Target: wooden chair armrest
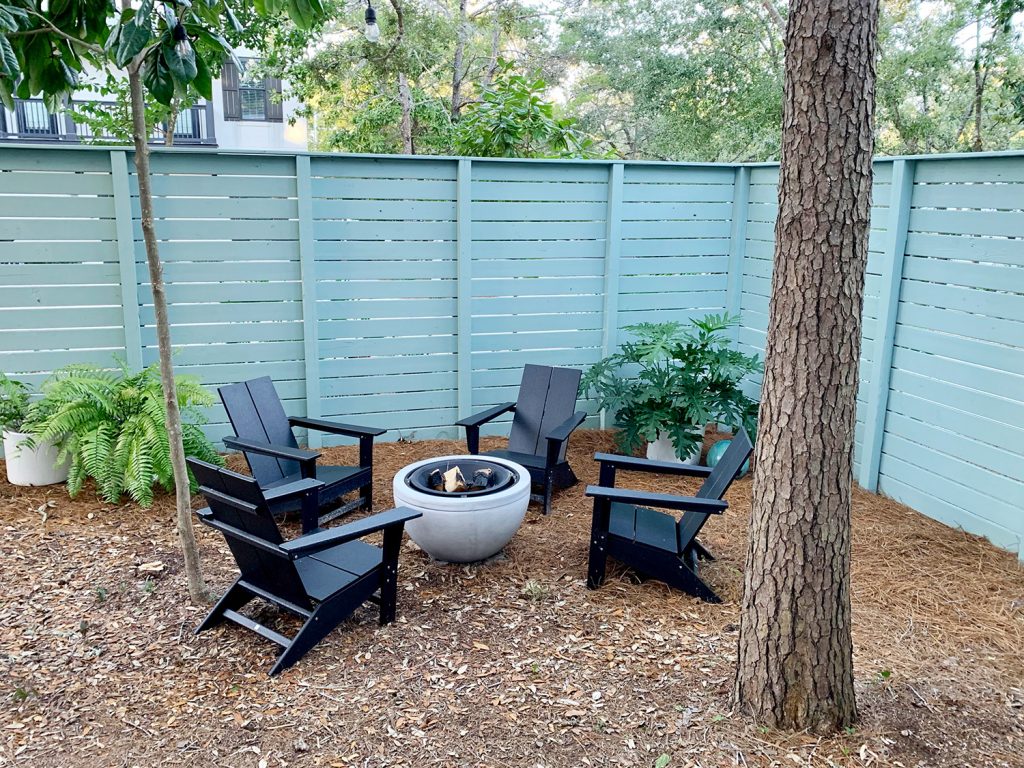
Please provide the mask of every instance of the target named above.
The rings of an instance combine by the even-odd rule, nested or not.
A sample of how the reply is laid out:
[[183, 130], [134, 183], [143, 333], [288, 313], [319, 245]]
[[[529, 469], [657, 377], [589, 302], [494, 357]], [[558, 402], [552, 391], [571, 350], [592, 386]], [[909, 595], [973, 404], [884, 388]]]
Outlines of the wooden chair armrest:
[[322, 481], [317, 480], [314, 478], [304, 478], [293, 482], [262, 491], [267, 502], [279, 501], [302, 495], [311, 491], [316, 490], [325, 485]]
[[493, 419], [506, 412], [515, 410], [516, 406], [516, 402], [508, 402], [471, 416], [456, 422], [454, 426], [473, 427], [477, 427]]
[[226, 447], [246, 452], [250, 452], [300, 462], [314, 462], [321, 456], [320, 452], [277, 445], [265, 442], [252, 440], [235, 436], [226, 436], [222, 441]]
[[281, 549], [293, 557], [318, 551], [367, 536], [378, 531], [403, 525], [408, 521], [422, 516], [422, 513], [402, 506], [332, 529], [308, 534], [280, 545]]
[[385, 434], [387, 430], [383, 429], [340, 423], [322, 419], [302, 417], [288, 417], [290, 426], [302, 427], [328, 433], [337, 434], [353, 437], [375, 437]]
[[724, 512], [728, 505], [724, 500], [719, 500], [673, 495], [604, 487], [591, 485], [586, 488], [586, 495], [614, 502], [644, 505], [668, 509], [716, 514]]
[[630, 471], [653, 472], [659, 473], [700, 477], [708, 477], [711, 473], [713, 468], [691, 464], [657, 461], [642, 458], [604, 453], [596, 453], [594, 459], [602, 464], [602, 469], [607, 466]]
[[581, 425], [588, 415], [585, 411], [578, 411], [564, 422], [549, 432], [546, 436], [546, 440], [560, 443], [565, 442], [569, 438], [573, 431]]

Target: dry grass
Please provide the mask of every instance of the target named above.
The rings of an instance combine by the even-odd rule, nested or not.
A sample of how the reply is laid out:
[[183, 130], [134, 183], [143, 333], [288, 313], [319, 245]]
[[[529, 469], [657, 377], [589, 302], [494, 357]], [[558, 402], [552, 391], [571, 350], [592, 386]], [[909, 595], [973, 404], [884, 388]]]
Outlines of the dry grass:
[[[195, 638], [190, 632], [203, 613], [185, 595], [169, 499], [160, 499], [153, 510], [103, 505], [87, 494], [71, 502], [60, 488], [24, 489], [1, 484], [0, 667], [3, 671], [0, 764], [99, 766], [170, 765], [649, 766], [666, 754], [672, 766], [838, 765], [843, 766], [1023, 766], [1024, 756], [1024, 572], [1015, 557], [873, 494], [855, 493], [853, 589], [857, 683], [862, 722], [854, 732], [830, 739], [766, 732], [729, 709], [750, 486], [748, 478], [732, 486], [729, 512], [708, 524], [704, 541], [720, 558], [705, 573], [727, 603], [708, 606], [612, 566], [607, 586], [594, 593], [583, 588], [590, 509], [581, 487], [559, 493], [550, 518], [532, 510], [504, 556], [481, 566], [435, 565], [411, 545], [403, 551], [398, 623], [381, 630], [367, 607], [278, 680], [265, 677], [275, 648], [238, 628], [222, 628]], [[449, 442], [381, 444], [377, 456], [378, 509], [390, 504], [390, 479], [398, 468], [416, 459], [460, 450]], [[209, 580], [218, 589], [228, 584], [234, 568], [221, 541], [204, 529], [199, 536]], [[596, 481], [591, 453], [609, 448], [607, 434], [586, 431], [574, 437], [570, 459], [584, 482]], [[693, 489], [693, 483], [624, 474], [630, 487]], [[327, 459], [351, 460], [352, 448], [327, 450]], [[138, 566], [157, 561], [164, 569], [149, 575]]]

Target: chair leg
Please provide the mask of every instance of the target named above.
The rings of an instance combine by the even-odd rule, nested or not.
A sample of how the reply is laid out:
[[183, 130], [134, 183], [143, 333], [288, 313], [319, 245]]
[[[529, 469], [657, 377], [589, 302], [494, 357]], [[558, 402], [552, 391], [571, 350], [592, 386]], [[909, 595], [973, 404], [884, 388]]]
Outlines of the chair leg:
[[698, 557], [706, 561], [715, 561], [716, 558], [698, 541], [694, 540], [691, 545]]
[[318, 605], [288, 646], [279, 657], [269, 674], [274, 676], [297, 662], [358, 608], [375, 591], [374, 574], [368, 574]]
[[223, 621], [224, 612], [228, 610], [238, 610], [252, 600], [254, 596], [236, 580], [232, 585], [218, 601], [194, 632], [198, 634], [219, 624]]
[[546, 473], [544, 484], [543, 501], [543, 515], [549, 515], [551, 511], [551, 504], [553, 491], [554, 479], [553, 472], [550, 471]]
[[396, 525], [385, 529], [384, 535], [380, 582], [380, 611], [379, 622], [381, 626], [388, 624], [394, 621], [396, 613], [397, 597], [397, 580], [398, 560], [404, 527], [404, 525]]
[[697, 573], [683, 562], [682, 557], [678, 561], [678, 567], [671, 573], [658, 573], [655, 578], [662, 579], [671, 586], [679, 589], [705, 602], [718, 604], [722, 602], [721, 598], [699, 577]]
[[363, 500], [361, 508], [367, 511], [372, 511], [373, 484], [372, 480], [359, 488], [359, 493]]
[[607, 555], [602, 545], [598, 543], [596, 539], [592, 541], [589, 555], [587, 585], [589, 589], [596, 590], [602, 585], [606, 575], [606, 567]]

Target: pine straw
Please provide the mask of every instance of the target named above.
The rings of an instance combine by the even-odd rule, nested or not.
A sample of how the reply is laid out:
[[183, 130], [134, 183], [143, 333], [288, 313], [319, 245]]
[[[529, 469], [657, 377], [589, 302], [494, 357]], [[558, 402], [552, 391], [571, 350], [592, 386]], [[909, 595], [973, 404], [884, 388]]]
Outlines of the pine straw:
[[[769, 765], [1022, 766], [1024, 750], [1024, 573], [1014, 556], [881, 497], [858, 490], [854, 496], [853, 587], [856, 678], [862, 721], [856, 732], [829, 738], [766, 732], [729, 709], [750, 492], [749, 477], [732, 486], [728, 513], [709, 522], [702, 540], [719, 558], [704, 573], [727, 603], [709, 606], [611, 565], [607, 585], [594, 593], [583, 588], [591, 507], [580, 487], [557, 494], [550, 518], [532, 510], [504, 555], [482, 565], [461, 566], [434, 564], [410, 542], [402, 552], [398, 622], [381, 630], [366, 607], [295, 667], [273, 681], [266, 677], [275, 649], [249, 633], [228, 626], [194, 638], [190, 632], [203, 613], [187, 599], [172, 525], [172, 499], [160, 498], [153, 510], [104, 505], [87, 491], [73, 502], [59, 488], [27, 489], [0, 484], [3, 505], [0, 625], [0, 668], [4, 675], [0, 765], [311, 765], [508, 766], [651, 765], [664, 753], [672, 766]], [[376, 458], [377, 509], [388, 508], [393, 473], [413, 460], [461, 451], [457, 443], [431, 441], [379, 445]], [[593, 452], [611, 448], [608, 434], [582, 431], [573, 438], [570, 460], [584, 483], [597, 481]], [[205, 529], [198, 533], [210, 585], [222, 590], [235, 571], [222, 541]], [[624, 473], [622, 485], [644, 489], [693, 491], [695, 482]], [[352, 461], [354, 448], [327, 449], [327, 461]], [[292, 630], [295, 622], [262, 609], [260, 617]], [[164, 569], [148, 576], [137, 566], [159, 561]]]

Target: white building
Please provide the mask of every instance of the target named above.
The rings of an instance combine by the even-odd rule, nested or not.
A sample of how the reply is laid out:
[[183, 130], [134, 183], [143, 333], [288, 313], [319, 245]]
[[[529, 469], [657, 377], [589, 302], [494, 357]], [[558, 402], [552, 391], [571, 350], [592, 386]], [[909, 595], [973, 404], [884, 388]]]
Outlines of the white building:
[[[282, 82], [273, 78], [260, 79], [246, 74], [246, 70], [256, 59], [240, 52], [241, 72], [232, 61], [224, 65], [221, 78], [214, 80], [212, 101], [203, 100], [179, 114], [175, 130], [174, 145], [217, 148], [231, 150], [284, 150], [303, 151], [307, 149], [307, 128], [305, 119], [294, 117], [299, 103], [293, 99], [280, 100]], [[89, 126], [76, 123], [70, 112], [52, 114], [47, 111], [41, 99], [16, 100], [13, 112], [0, 105], [0, 142], [53, 142], [74, 143], [87, 142], [93, 139]], [[103, 102], [105, 98], [88, 89], [74, 94], [71, 102], [96, 101]], [[163, 143], [162, 130], [154, 133], [154, 143]]]

